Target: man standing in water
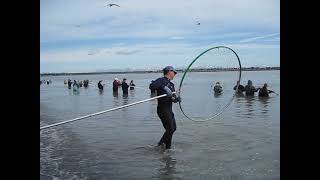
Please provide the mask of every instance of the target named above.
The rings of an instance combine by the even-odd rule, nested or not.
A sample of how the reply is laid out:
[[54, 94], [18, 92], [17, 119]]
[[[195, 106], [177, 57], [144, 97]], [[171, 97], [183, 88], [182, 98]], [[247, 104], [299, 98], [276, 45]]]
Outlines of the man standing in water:
[[156, 91], [157, 90], [151, 89], [151, 85], [154, 81], [153, 79], [149, 85], [149, 89], [151, 90], [151, 94], [154, 94]]
[[122, 87], [123, 94], [128, 94], [128, 90], [129, 86], [126, 82], [126, 78], [124, 78], [121, 85]]
[[120, 83], [119, 82], [118, 78], [115, 78], [113, 82], [113, 91], [114, 93], [118, 93], [118, 88]]
[[263, 87], [259, 90], [258, 96], [261, 97], [269, 97], [269, 93], [276, 93], [274, 91], [270, 90], [267, 89], [267, 85], [268, 86], [266, 82]]
[[174, 131], [175, 132], [176, 128], [176, 124], [174, 115], [172, 111], [172, 102], [176, 103], [181, 101], [180, 97], [176, 97], [176, 95], [172, 93], [175, 92], [174, 84], [169, 81], [174, 78], [177, 73], [175, 69], [171, 66], [166, 66], [163, 70], [164, 77], [159, 78], [154, 81], [150, 84], [150, 89], [153, 90], [157, 90], [157, 96], [165, 94], [167, 94], [167, 96], [158, 99], [157, 113], [162, 122], [163, 126], [166, 130], [162, 137], [158, 143], [159, 146], [163, 144], [165, 144], [166, 149], [170, 149], [171, 147], [171, 142]]
[[102, 80], [100, 80], [97, 85], [98, 85], [98, 89], [102, 91], [103, 89], [103, 85], [101, 84]]
[[72, 82], [69, 78], [68, 81], [68, 88], [71, 89]]
[[255, 88], [253, 85], [252, 81], [250, 80], [248, 80], [248, 84], [246, 85], [244, 89], [245, 91], [246, 96], [254, 96], [254, 93], [258, 91], [260, 88]]

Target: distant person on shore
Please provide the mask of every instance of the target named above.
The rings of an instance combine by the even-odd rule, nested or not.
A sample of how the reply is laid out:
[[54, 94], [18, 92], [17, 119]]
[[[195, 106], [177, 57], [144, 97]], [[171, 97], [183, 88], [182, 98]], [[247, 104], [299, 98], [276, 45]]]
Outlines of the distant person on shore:
[[128, 90], [129, 86], [126, 82], [126, 78], [124, 78], [121, 85], [122, 87], [123, 94], [128, 94]]
[[49, 83], [51, 82], [47, 81], [47, 85], [51, 84]]
[[214, 87], [214, 92], [218, 94], [222, 93], [223, 89], [221, 85], [220, 86], [220, 82], [216, 82], [215, 86]]
[[250, 80], [248, 80], [248, 84], [246, 85], [244, 90], [245, 90], [246, 97], [247, 96], [254, 96], [254, 93], [258, 91], [260, 88], [255, 88], [253, 85], [252, 81]]
[[71, 89], [72, 82], [69, 78], [68, 81], [68, 88]]
[[79, 81], [79, 86], [82, 87], [83, 86], [83, 82], [81, 81]]
[[156, 89], [152, 89], [151, 86], [151, 85], [154, 81], [153, 79], [149, 85], [149, 88], [151, 92], [151, 94], [155, 94], [156, 93]]
[[245, 91], [245, 87], [242, 85], [241, 85], [239, 81], [237, 81], [237, 85], [234, 86], [233, 90], [237, 90], [236, 89], [238, 85], [238, 89], [236, 93], [243, 93]]
[[262, 88], [260, 88], [258, 95], [260, 97], [269, 97], [270, 92], [271, 93], [276, 93], [274, 91], [270, 90], [267, 89], [267, 85], [268, 86], [266, 82]]
[[132, 79], [129, 85], [130, 85], [130, 90], [134, 90], [134, 87], [135, 85]]
[[103, 90], [103, 85], [101, 84], [102, 80], [101, 79], [98, 83], [98, 86], [99, 90]]

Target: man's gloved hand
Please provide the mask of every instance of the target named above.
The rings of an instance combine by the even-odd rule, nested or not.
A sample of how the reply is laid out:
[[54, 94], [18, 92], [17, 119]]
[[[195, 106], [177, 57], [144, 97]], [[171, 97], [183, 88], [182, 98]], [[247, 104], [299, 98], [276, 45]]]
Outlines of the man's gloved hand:
[[175, 103], [179, 102], [180, 104], [181, 100], [180, 96], [175, 98], [173, 100], [174, 104]]
[[165, 85], [164, 90], [168, 97], [172, 97], [172, 91], [166, 86]]

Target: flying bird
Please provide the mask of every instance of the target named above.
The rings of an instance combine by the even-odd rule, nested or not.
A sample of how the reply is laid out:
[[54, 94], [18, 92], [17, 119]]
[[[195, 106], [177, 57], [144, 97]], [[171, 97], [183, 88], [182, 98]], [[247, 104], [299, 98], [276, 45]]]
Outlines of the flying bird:
[[121, 7], [119, 5], [115, 4], [108, 4], [109, 7], [116, 6]]

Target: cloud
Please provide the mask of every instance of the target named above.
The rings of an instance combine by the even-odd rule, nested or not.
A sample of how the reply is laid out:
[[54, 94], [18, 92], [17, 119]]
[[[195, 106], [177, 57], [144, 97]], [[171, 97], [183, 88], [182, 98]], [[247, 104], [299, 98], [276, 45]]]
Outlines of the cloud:
[[139, 50], [134, 50], [132, 51], [119, 51], [115, 52], [115, 54], [120, 55], [130, 55], [135, 54], [143, 51]]
[[272, 37], [280, 35], [279, 33], [272, 33], [274, 34], [270, 34], [258, 36], [244, 39], [239, 41], [239, 42], [244, 43], [246, 43], [254, 41], [261, 39], [269, 38]]
[[180, 36], [176, 37], [172, 37], [169, 39], [176, 40], [182, 40], [186, 38], [182, 37], [178, 37]]

